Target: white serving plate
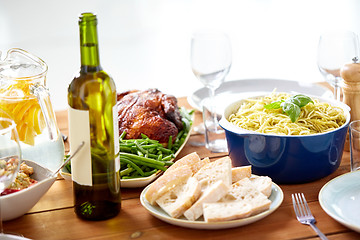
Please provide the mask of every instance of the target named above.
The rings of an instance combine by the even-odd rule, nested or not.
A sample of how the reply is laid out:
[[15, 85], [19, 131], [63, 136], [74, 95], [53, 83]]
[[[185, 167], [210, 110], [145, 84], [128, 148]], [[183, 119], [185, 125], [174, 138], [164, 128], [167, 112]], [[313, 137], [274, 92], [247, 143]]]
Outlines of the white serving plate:
[[[121, 179], [121, 187], [126, 188], [132, 188], [143, 187], [147, 185], [153, 181], [158, 177], [161, 175], [162, 171], [161, 172], [160, 170], [155, 173], [147, 177], [128, 179]], [[190, 134], [192, 130], [192, 125], [187, 136], [185, 140], [181, 146], [178, 150], [174, 155], [175, 155], [174, 159], [177, 157], [190, 138]], [[71, 176], [71, 172], [70, 174], [65, 167], [60, 171], [61, 176], [65, 179], [68, 180], [72, 180]], [[192, 122], [194, 122], [195, 114], [193, 114], [192, 117]]]
[[148, 185], [141, 193], [140, 198], [141, 203], [150, 214], [159, 219], [166, 222], [177, 226], [195, 229], [204, 229], [211, 230], [232, 228], [247, 225], [260, 220], [264, 218], [274, 212], [281, 204], [283, 200], [284, 195], [281, 189], [277, 184], [273, 183], [272, 188], [272, 192], [269, 198], [271, 201], [270, 209], [266, 211], [256, 215], [247, 218], [229, 221], [218, 222], [214, 222], [208, 223], [204, 221], [203, 217], [201, 217], [195, 221], [189, 221], [183, 216], [180, 218], [172, 218], [164, 211], [158, 206], [153, 206], [146, 200], [145, 195], [149, 187]]
[[[306, 82], [303, 83], [295, 81], [274, 79], [242, 79], [244, 80], [225, 81], [216, 91], [216, 111], [218, 114], [222, 114], [226, 106], [230, 103], [240, 99], [262, 94], [267, 94], [276, 88], [276, 92], [300, 93], [323, 97], [327, 97], [331, 98], [333, 95], [330, 90], [317, 84]], [[197, 90], [191, 95], [187, 99], [190, 105], [196, 109], [202, 112], [202, 101], [209, 97], [209, 91], [204, 87]]]
[[347, 173], [333, 179], [323, 186], [319, 193], [319, 201], [321, 206], [326, 213], [331, 217], [340, 223], [351, 229], [360, 233], [360, 171], [356, 171], [354, 172]]
[[23, 160], [26, 164], [34, 168], [34, 173], [31, 177], [39, 182], [27, 188], [20, 191], [16, 192], [0, 197], [1, 207], [1, 212], [3, 221], [11, 220], [19, 217], [23, 215], [29, 211], [40, 199], [49, 189], [56, 180], [56, 176], [53, 176], [53, 172], [46, 168], [41, 166], [35, 162], [27, 160]]

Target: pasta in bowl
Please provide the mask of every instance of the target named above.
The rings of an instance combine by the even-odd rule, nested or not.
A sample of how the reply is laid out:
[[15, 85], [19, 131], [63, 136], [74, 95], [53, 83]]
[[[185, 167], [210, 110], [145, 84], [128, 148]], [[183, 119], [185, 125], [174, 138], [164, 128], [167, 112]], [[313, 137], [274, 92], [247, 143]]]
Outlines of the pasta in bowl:
[[[349, 106], [335, 100], [318, 97], [310, 97], [311, 102], [293, 111], [287, 111], [297, 107], [289, 103], [297, 103], [296, 95], [284, 93], [272, 93], [267, 95], [255, 96], [249, 99], [243, 99], [235, 102], [226, 107], [220, 124], [225, 131], [230, 156], [234, 166], [252, 165], [254, 174], [270, 176], [276, 183], [298, 183], [309, 182], [327, 176], [336, 170], [340, 164], [350, 118]], [[299, 113], [296, 119], [290, 116], [295, 112]], [[303, 101], [301, 94], [299, 102]]]

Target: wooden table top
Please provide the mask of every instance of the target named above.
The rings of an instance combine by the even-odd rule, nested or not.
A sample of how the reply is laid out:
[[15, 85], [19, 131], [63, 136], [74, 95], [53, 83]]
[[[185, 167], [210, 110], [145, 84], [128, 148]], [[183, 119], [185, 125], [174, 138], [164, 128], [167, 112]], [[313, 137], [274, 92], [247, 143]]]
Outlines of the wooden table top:
[[[141, 204], [139, 198], [142, 188], [122, 188], [122, 209], [118, 216], [109, 220], [101, 221], [85, 221], [78, 218], [74, 212], [72, 185], [71, 181], [59, 177], [50, 189], [32, 209], [25, 215], [15, 220], [4, 222], [4, 230], [8, 232], [18, 232], [31, 239], [87, 239], [91, 240], [112, 239], [233, 239], [317, 239], [317, 236], [310, 227], [299, 223], [296, 219], [293, 209], [291, 198], [291, 193], [304, 192], [312, 212], [315, 216], [318, 228], [330, 239], [360, 239], [360, 235], [337, 222], [325, 213], [319, 204], [318, 197], [319, 191], [325, 183], [337, 176], [349, 172], [349, 152], [344, 152], [342, 161], [338, 170], [329, 176], [314, 182], [304, 184], [280, 185], [284, 193], [284, 200], [280, 207], [274, 212], [260, 221], [245, 226], [223, 230], [197, 230], [184, 228], [168, 224], [152, 216]], [[192, 141], [204, 141], [203, 135], [192, 133], [189, 141], [180, 154], [178, 158], [195, 151], [199, 154], [201, 158], [208, 156], [213, 159], [225, 156], [227, 154], [212, 153], [204, 147], [193, 147], [188, 143]], [[56, 113], [59, 127], [62, 133], [68, 135], [67, 112], [61, 111]], [[201, 113], [197, 111], [196, 113], [194, 125], [199, 124], [202, 120]], [[185, 98], [179, 98], [179, 105], [191, 108]], [[68, 143], [66, 142], [66, 151], [68, 151]]]

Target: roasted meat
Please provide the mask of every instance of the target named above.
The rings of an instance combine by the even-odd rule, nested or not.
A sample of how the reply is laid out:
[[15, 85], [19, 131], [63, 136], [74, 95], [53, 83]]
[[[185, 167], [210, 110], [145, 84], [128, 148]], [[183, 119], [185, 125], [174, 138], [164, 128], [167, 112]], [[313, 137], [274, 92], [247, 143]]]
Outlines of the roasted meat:
[[149, 89], [144, 91], [134, 90], [116, 94], [117, 98], [119, 129], [120, 134], [124, 131], [126, 131], [126, 139], [136, 139], [141, 138], [141, 134], [144, 134], [150, 138], [158, 141], [164, 144], [168, 143], [170, 135], [174, 141], [178, 133], [183, 127], [177, 103], [177, 99], [173, 96], [164, 94], [157, 89]]

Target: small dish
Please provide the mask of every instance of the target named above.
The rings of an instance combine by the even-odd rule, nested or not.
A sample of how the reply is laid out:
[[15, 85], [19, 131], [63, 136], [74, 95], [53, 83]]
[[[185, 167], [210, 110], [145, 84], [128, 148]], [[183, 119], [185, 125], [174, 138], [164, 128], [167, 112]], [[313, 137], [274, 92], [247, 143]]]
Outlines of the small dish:
[[[121, 187], [126, 188], [132, 188], [143, 187], [147, 185], [156, 179], [162, 172], [160, 170], [155, 173], [147, 177], [128, 179], [121, 179]], [[175, 157], [171, 160], [173, 161], [179, 154], [188, 141], [190, 137], [190, 134], [192, 130], [192, 124], [186, 138], [181, 146], [174, 155]], [[72, 180], [71, 175], [68, 170], [64, 167], [60, 172], [61, 175], [64, 179], [68, 180]], [[192, 116], [192, 122], [194, 122], [195, 113]]]
[[37, 181], [37, 183], [25, 189], [0, 197], [1, 205], [1, 212], [3, 221], [11, 220], [19, 217], [23, 215], [29, 211], [40, 199], [49, 189], [56, 180], [56, 176], [53, 176], [53, 172], [46, 168], [41, 166], [35, 162], [28, 160], [23, 160], [27, 165], [34, 168], [34, 174], [30, 177]]
[[323, 186], [319, 193], [319, 201], [321, 206], [326, 213], [331, 217], [340, 223], [351, 229], [360, 233], [360, 190], [360, 171], [356, 171], [344, 174], [333, 179]]
[[195, 229], [206, 229], [211, 230], [232, 228], [247, 225], [260, 220], [264, 218], [274, 212], [281, 204], [283, 200], [284, 195], [281, 189], [277, 184], [273, 183], [272, 188], [272, 192], [269, 198], [272, 202], [269, 210], [253, 216], [247, 218], [229, 221], [218, 222], [214, 222], [208, 223], [204, 221], [203, 217], [202, 217], [195, 221], [189, 221], [183, 216], [179, 219], [171, 217], [158, 206], [153, 206], [146, 200], [145, 196], [147, 189], [148, 191], [149, 186], [144, 189], [140, 195], [140, 199], [141, 203], [150, 214], [159, 219], [163, 221], [177, 226]]

